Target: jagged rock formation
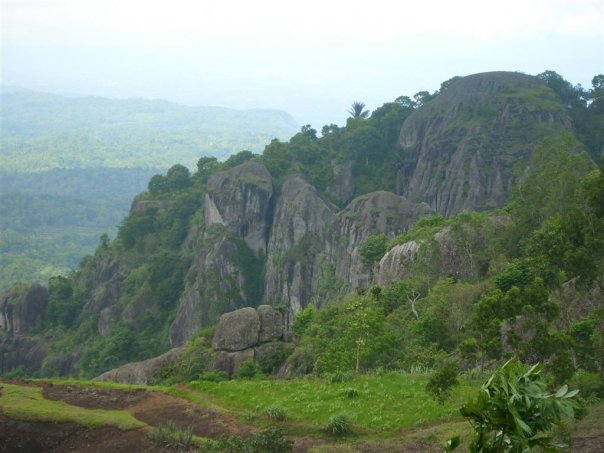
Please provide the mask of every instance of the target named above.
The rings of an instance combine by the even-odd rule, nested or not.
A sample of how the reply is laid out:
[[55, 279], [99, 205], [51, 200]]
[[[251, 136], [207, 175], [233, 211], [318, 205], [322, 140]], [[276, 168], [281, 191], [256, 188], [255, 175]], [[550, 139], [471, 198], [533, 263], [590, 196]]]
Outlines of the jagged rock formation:
[[211, 345], [217, 352], [214, 369], [225, 372], [230, 376], [239, 369], [245, 360], [252, 359], [258, 361], [271, 350], [270, 342], [282, 340], [284, 333], [284, 322], [281, 313], [270, 306], [262, 305], [256, 309], [247, 307], [222, 315]]
[[243, 239], [252, 251], [257, 255], [266, 253], [269, 205], [273, 190], [272, 177], [268, 171], [261, 165], [251, 162], [247, 162], [234, 168], [230, 171], [215, 175], [209, 180], [204, 204], [206, 227], [216, 224], [224, 225], [230, 233]]
[[46, 308], [48, 303], [48, 290], [44, 287], [38, 284], [34, 284], [30, 286], [20, 286], [19, 290], [7, 291], [0, 299], [0, 329], [5, 331], [8, 336], [20, 335], [24, 335], [40, 321], [42, 320], [46, 312]]
[[185, 348], [174, 348], [157, 357], [142, 361], [129, 363], [118, 368], [107, 371], [94, 379], [97, 381], [105, 381], [138, 385], [146, 385], [151, 383], [162, 366], [174, 364], [181, 356]]
[[355, 186], [353, 176], [354, 161], [349, 160], [343, 163], [334, 165], [334, 178], [330, 185], [327, 188], [327, 192], [340, 206], [344, 206], [353, 199], [355, 191]]
[[387, 286], [406, 277], [408, 270], [408, 266], [413, 263], [417, 259], [420, 247], [418, 242], [413, 240], [394, 247], [383, 256], [377, 267], [377, 271], [374, 278], [376, 284], [383, 286]]
[[381, 233], [391, 237], [406, 231], [412, 223], [420, 217], [431, 212], [427, 205], [412, 203], [403, 197], [387, 192], [375, 192], [357, 198], [338, 214], [330, 226], [327, 234], [326, 251], [328, 262], [334, 266], [335, 272], [335, 278], [347, 283], [351, 290], [369, 286], [371, 279], [371, 269], [362, 263], [360, 255], [360, 248], [364, 241], [372, 234]]
[[191, 241], [196, 242], [194, 264], [196, 278], [187, 286], [175, 319], [170, 330], [172, 345], [181, 345], [200, 329], [215, 322], [222, 313], [249, 305], [258, 305], [262, 297], [262, 276], [257, 272], [261, 267], [260, 259], [266, 254], [270, 204], [273, 191], [272, 177], [264, 167], [256, 163], [246, 162], [228, 171], [215, 175], [209, 180], [204, 202], [204, 228]]
[[397, 192], [412, 201], [428, 203], [436, 212], [450, 216], [464, 209], [478, 210], [503, 206], [513, 181], [513, 169], [519, 162], [528, 163], [536, 147], [543, 138], [571, 130], [570, 119], [556, 99], [554, 93], [538, 78], [518, 73], [504, 72], [490, 72], [463, 77], [454, 82], [439, 95], [408, 117], [401, 130], [399, 140], [400, 147]]
[[26, 337], [27, 333], [45, 317], [48, 301], [48, 290], [38, 284], [28, 285], [20, 284], [0, 296], [0, 333], [4, 333], [0, 337], [4, 337], [0, 342], [0, 375], [9, 372], [18, 367], [22, 367], [28, 370], [35, 370], [39, 368], [48, 351], [47, 345], [42, 341]]
[[334, 217], [336, 210], [335, 206], [323, 199], [315, 187], [310, 184], [302, 175], [292, 175], [285, 179], [281, 188], [281, 194], [277, 202], [270, 235], [266, 268], [265, 287], [265, 300], [270, 304], [280, 304], [288, 307], [290, 317], [309, 304], [317, 289], [318, 279], [319, 253], [324, 242], [324, 232]]

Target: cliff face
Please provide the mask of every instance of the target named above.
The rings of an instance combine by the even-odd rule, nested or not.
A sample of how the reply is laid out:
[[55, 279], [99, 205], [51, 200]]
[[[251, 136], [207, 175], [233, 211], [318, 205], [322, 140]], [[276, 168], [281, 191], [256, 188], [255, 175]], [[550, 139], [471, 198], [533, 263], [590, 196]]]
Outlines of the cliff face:
[[332, 220], [337, 209], [321, 197], [316, 189], [302, 175], [292, 175], [285, 180], [281, 188], [281, 194], [277, 202], [272, 224], [266, 265], [265, 296], [266, 303], [286, 305], [288, 312], [288, 319], [292, 319], [293, 315], [309, 304], [316, 293], [318, 280], [319, 255], [321, 251], [326, 227]]
[[[526, 166], [543, 137], [560, 135], [571, 129], [570, 121], [550, 90], [537, 78], [514, 73], [487, 73], [461, 78], [408, 117], [402, 125], [397, 146], [386, 147], [381, 139], [358, 143], [367, 149], [361, 165], [350, 158], [361, 155], [354, 149], [339, 149], [335, 154], [316, 137], [299, 143], [284, 156], [249, 161], [233, 167], [209, 160], [189, 182], [186, 190], [170, 192], [160, 201], [146, 194], [133, 202], [130, 218], [124, 222], [128, 235], [95, 254], [75, 277], [84, 308], [79, 316], [96, 318], [99, 336], [108, 336], [119, 323], [137, 333], [150, 317], [155, 324], [148, 331], [168, 329], [171, 346], [181, 346], [202, 328], [216, 324], [223, 313], [264, 304], [280, 307], [285, 325], [291, 323], [296, 313], [311, 304], [320, 305], [327, 299], [374, 284], [387, 285], [418, 272], [417, 261], [434, 276], [464, 278], [483, 275], [489, 264], [480, 239], [489, 236], [477, 230], [445, 228], [428, 238], [418, 238], [389, 250], [378, 265], [371, 267], [361, 261], [360, 250], [365, 241], [375, 233], [391, 237], [407, 231], [418, 218], [436, 212], [448, 217], [464, 209], [477, 210], [500, 206], [506, 201], [517, 166]], [[10, 332], [25, 331], [36, 322], [22, 305], [17, 316], [14, 306], [0, 301], [0, 328]], [[350, 131], [334, 130], [330, 144], [357, 143], [345, 137], [354, 133], [354, 122]], [[383, 187], [392, 187], [393, 173], [397, 173], [397, 193], [376, 191], [353, 198], [356, 190], [364, 192]], [[377, 128], [362, 126], [372, 131], [368, 138], [380, 137]], [[177, 273], [168, 272], [175, 262], [183, 266]], [[369, 157], [386, 162], [374, 168]], [[275, 153], [285, 144], [274, 143]], [[157, 279], [165, 286], [153, 285]], [[304, 170], [306, 174], [290, 174]]]
[[195, 255], [192, 272], [195, 277], [186, 287], [175, 319], [170, 329], [171, 344], [181, 345], [194, 335], [199, 329], [217, 322], [222, 313], [246, 306], [257, 306], [262, 296], [262, 258], [266, 253], [270, 206], [273, 193], [272, 177], [262, 165], [248, 162], [216, 175], [209, 180], [204, 202], [204, 226], [190, 241]]
[[513, 181], [513, 169], [520, 163], [527, 164], [540, 141], [549, 136], [555, 136], [571, 129], [570, 119], [556, 100], [553, 92], [538, 78], [518, 73], [494, 72], [464, 77], [454, 82], [439, 95], [409, 116], [401, 129], [399, 143], [401, 147], [397, 180], [397, 192], [412, 201], [427, 203], [437, 212], [449, 217], [464, 209], [479, 210], [503, 206]]
[[268, 217], [269, 205], [273, 191], [272, 177], [265, 167], [255, 163], [247, 162], [232, 169], [231, 171], [215, 175], [209, 180], [204, 204], [205, 222], [207, 228], [214, 224], [224, 225], [232, 234], [243, 239], [255, 255], [265, 254], [269, 221]]
[[360, 255], [361, 244], [372, 235], [379, 233], [392, 237], [406, 231], [412, 223], [420, 217], [430, 213], [430, 208], [424, 204], [411, 203], [406, 198], [387, 192], [374, 192], [355, 199], [344, 209], [339, 213], [329, 227], [326, 244], [326, 251], [328, 262], [332, 264], [335, 270], [335, 278], [345, 282], [351, 290], [369, 286], [371, 279], [371, 269], [362, 263]]
[[0, 296], [0, 333], [4, 333], [0, 337], [0, 374], [8, 373], [18, 367], [22, 367], [33, 372], [38, 369], [47, 353], [47, 345], [43, 341], [28, 338], [27, 334], [45, 317], [48, 301], [48, 290], [39, 284], [27, 285], [21, 284], [10, 289]]

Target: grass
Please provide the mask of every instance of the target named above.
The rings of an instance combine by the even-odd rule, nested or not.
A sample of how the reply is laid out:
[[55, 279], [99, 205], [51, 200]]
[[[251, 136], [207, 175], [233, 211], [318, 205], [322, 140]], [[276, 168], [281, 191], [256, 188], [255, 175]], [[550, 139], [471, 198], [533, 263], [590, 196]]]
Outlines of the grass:
[[52, 401], [44, 399], [42, 392], [42, 388], [9, 384], [0, 384], [1, 391], [0, 402], [0, 408], [7, 417], [17, 420], [40, 422], [73, 422], [91, 428], [95, 428], [107, 426], [112, 426], [125, 431], [147, 426], [125, 411], [115, 410], [87, 409], [75, 406], [59, 401]]
[[[396, 431], [419, 427], [436, 422], [443, 422], [461, 419], [459, 409], [469, 397], [474, 395], [479, 387], [479, 382], [463, 380], [452, 393], [452, 397], [442, 405], [437, 403], [426, 393], [425, 387], [430, 375], [403, 375], [393, 373], [382, 376], [361, 376], [348, 383], [334, 383], [310, 378], [285, 381], [232, 381], [215, 383], [203, 381], [194, 382], [188, 385], [192, 391], [188, 399], [202, 401], [207, 405], [209, 401], [214, 405], [237, 414], [258, 412], [269, 405], [279, 405], [287, 410], [289, 420], [294, 423], [301, 423], [317, 430], [322, 429], [333, 415], [344, 412], [355, 420], [355, 426], [366, 433], [379, 432], [383, 435], [394, 434]], [[358, 396], [350, 399], [345, 395], [352, 389], [358, 390]]]

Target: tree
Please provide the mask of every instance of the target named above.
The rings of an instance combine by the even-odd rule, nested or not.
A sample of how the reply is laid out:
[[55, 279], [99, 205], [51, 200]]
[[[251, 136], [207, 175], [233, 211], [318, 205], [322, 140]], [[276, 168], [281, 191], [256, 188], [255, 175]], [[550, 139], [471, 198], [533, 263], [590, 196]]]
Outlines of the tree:
[[466, 403], [460, 410], [461, 414], [467, 418], [476, 433], [469, 447], [471, 452], [523, 452], [537, 446], [546, 449], [553, 447], [552, 433], [555, 427], [561, 424], [563, 417], [574, 418], [574, 411], [579, 405], [572, 399], [579, 390], [568, 391], [568, 385], [564, 385], [555, 393], [546, 392], [546, 384], [541, 376], [542, 365], [538, 364], [528, 368], [517, 359], [511, 359], [484, 384], [477, 398]]
[[369, 110], [365, 110], [365, 104], [362, 102], [354, 101], [356, 102], [353, 102], [351, 107], [348, 111], [352, 118], [357, 119], [366, 119], [369, 115]]

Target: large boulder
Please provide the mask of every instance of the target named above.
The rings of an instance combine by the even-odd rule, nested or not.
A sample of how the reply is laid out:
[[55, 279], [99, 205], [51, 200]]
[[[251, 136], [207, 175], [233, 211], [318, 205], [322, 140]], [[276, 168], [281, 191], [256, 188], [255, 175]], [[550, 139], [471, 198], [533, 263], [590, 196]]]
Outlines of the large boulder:
[[152, 382], [160, 368], [166, 365], [175, 363], [180, 357], [185, 349], [181, 347], [172, 349], [162, 355], [143, 361], [129, 363], [118, 368], [107, 371], [94, 379], [97, 381], [107, 381], [127, 384], [146, 385]]
[[250, 307], [247, 307], [222, 315], [212, 343], [213, 348], [217, 350], [233, 352], [251, 348], [258, 344], [260, 327], [260, 319], [256, 310]]
[[283, 336], [284, 330], [283, 316], [278, 310], [268, 305], [262, 305], [258, 307], [257, 311], [260, 322], [260, 329], [258, 337], [258, 344], [269, 342], [275, 340], [281, 340]]

